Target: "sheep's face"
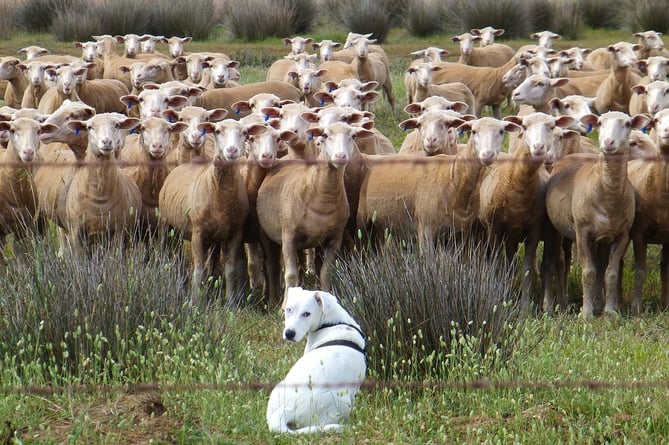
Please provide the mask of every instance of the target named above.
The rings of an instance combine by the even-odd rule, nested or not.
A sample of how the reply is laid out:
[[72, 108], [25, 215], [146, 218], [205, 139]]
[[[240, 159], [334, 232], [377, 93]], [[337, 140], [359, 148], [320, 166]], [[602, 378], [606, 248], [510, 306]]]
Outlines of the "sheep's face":
[[646, 115], [637, 115], [633, 117], [621, 112], [611, 111], [600, 116], [597, 122], [599, 129], [599, 148], [604, 155], [628, 154], [629, 148], [629, 136], [632, 129], [639, 129], [644, 127], [651, 121]]
[[430, 63], [421, 63], [416, 66], [414, 76], [416, 76], [416, 81], [417, 85], [423, 88], [427, 88], [432, 83], [433, 73], [437, 69]]
[[636, 64], [638, 59], [635, 51], [642, 49], [641, 45], [635, 45], [628, 42], [619, 42], [608, 46], [607, 48], [611, 56], [612, 65], [616, 67], [634, 67]]
[[72, 95], [77, 84], [76, 81], [77, 76], [81, 74], [82, 71], [86, 73], [87, 69], [83, 67], [75, 68], [70, 65], [62, 65], [54, 70], [50, 68], [46, 70], [48, 74], [56, 78], [56, 86], [59, 92], [60, 92], [66, 96]]
[[512, 99], [516, 104], [539, 105], [543, 104], [547, 95], [551, 89], [551, 79], [542, 75], [533, 75], [528, 77], [517, 87], [512, 91]]
[[298, 85], [303, 94], [306, 95], [310, 94], [319, 90], [321, 84], [320, 77], [325, 74], [325, 70], [316, 70], [309, 68], [304, 68], [306, 69], [301, 69], [298, 73], [292, 72], [288, 74], [295, 73], [298, 80]]
[[135, 118], [129, 118], [119, 113], [101, 113], [86, 121], [72, 121], [68, 125], [77, 131], [83, 129], [88, 130], [89, 144], [89, 148], [95, 156], [100, 156], [109, 158], [113, 158], [115, 154], [124, 144], [127, 131], [135, 127], [139, 124], [139, 120]]
[[[309, 122], [302, 117], [303, 113], [308, 112], [309, 108], [302, 104], [288, 104], [280, 108], [280, 130], [285, 131], [290, 131], [296, 135], [298, 139], [304, 143], [307, 143], [307, 130], [309, 126]], [[286, 143], [282, 140], [281, 144], [282, 146]]]
[[238, 62], [234, 61], [230, 61], [219, 59], [215, 59], [209, 62], [211, 79], [215, 86], [221, 86], [232, 79], [231, 72], [231, 68], [235, 68], [238, 66]]
[[305, 38], [298, 36], [291, 39], [289, 38], [284, 38], [283, 40], [285, 44], [291, 46], [291, 54], [295, 55], [305, 53], [307, 48], [307, 45], [314, 41], [312, 38]]
[[372, 103], [378, 100], [380, 97], [379, 93], [375, 91], [364, 92], [354, 87], [339, 87], [331, 93], [334, 102], [337, 106], [344, 107], [350, 107], [359, 110], [361, 110], [363, 104], [368, 103]]
[[449, 53], [448, 51], [440, 48], [434, 47], [427, 47], [423, 52], [423, 58], [424, 62], [430, 62], [428, 63], [437, 62], [442, 62], [442, 57], [448, 55]]
[[244, 125], [238, 121], [230, 119], [226, 119], [214, 125], [215, 157], [218, 159], [228, 161], [235, 161], [239, 159], [243, 151], [245, 141], [248, 133]]
[[137, 55], [140, 51], [140, 42], [146, 39], [135, 34], [126, 34], [123, 38], [124, 43], [125, 53], [128, 57], [133, 57]]
[[93, 62], [98, 55], [97, 48], [98, 50], [98, 43], [90, 41], [88, 42], [83, 42], [79, 44], [82, 50], [82, 59], [87, 62]]
[[633, 35], [639, 39], [639, 44], [643, 45], [643, 47], [649, 50], [656, 50], [660, 51], [664, 49], [664, 44], [660, 36], [661, 35], [654, 31], [646, 31], [637, 33]]
[[[148, 90], [144, 89], [138, 96], [135, 96], [136, 102], [139, 106], [141, 119], [145, 119], [149, 117], [160, 117], [164, 111], [170, 108], [179, 108], [184, 106], [188, 103], [188, 99], [186, 97], [179, 95], [169, 95], [165, 92], [160, 90]], [[129, 108], [133, 105], [129, 102], [125, 102]]]
[[192, 82], [197, 83], [202, 80], [203, 72], [209, 65], [205, 57], [199, 54], [192, 54], [186, 57], [186, 62], [187, 72], [189, 77]]
[[142, 148], [153, 158], [160, 159], [165, 155], [170, 146], [170, 135], [175, 127], [164, 119], [156, 117], [152, 117], [142, 121], [140, 125], [135, 129], [138, 131]]
[[0, 78], [9, 80], [15, 77], [21, 73], [17, 68], [17, 66], [20, 62], [18, 58], [12, 57], [4, 57], [0, 59]]
[[576, 95], [570, 95], [561, 99], [557, 98], [551, 100], [549, 103], [552, 109], [554, 115], [561, 115], [573, 117], [574, 121], [570, 128], [571, 128], [583, 134], [586, 133], [587, 127], [581, 122], [581, 118], [592, 113], [591, 107], [594, 103], [594, 98], [588, 98]]
[[340, 48], [341, 48], [342, 44], [338, 42], [335, 42], [331, 40], [324, 40], [319, 43], [315, 45], [319, 50], [320, 57], [322, 62], [333, 60], [334, 50]]
[[369, 54], [369, 46], [370, 40], [364, 37], [360, 37], [353, 41], [353, 45], [356, 57], [361, 58], [367, 58]]
[[505, 131], [517, 131], [521, 129], [516, 123], [502, 121], [488, 117], [466, 122], [458, 128], [470, 130], [470, 136], [469, 143], [478, 158], [483, 165], [490, 165], [497, 157], [501, 149]]
[[273, 165], [277, 157], [283, 142], [291, 142], [298, 138], [295, 134], [289, 131], [281, 131], [264, 124], [255, 124], [247, 128], [248, 138], [250, 150], [249, 151], [249, 158], [258, 164], [261, 168], [268, 168]]
[[139, 88], [146, 82], [152, 82], [164, 80], [165, 75], [166, 65], [138, 62], [130, 65], [130, 73], [131, 81], [134, 87]]
[[155, 36], [146, 34], [142, 37], [146, 39], [141, 43], [142, 52], [146, 53], [155, 53], [157, 43], [166, 41], [166, 38], [163, 36]]
[[530, 37], [538, 41], [538, 46], [549, 49], [552, 48], [553, 41], [561, 39], [561, 36], [550, 31], [542, 31], [537, 33], [533, 33]]
[[[504, 34], [505, 30], [503, 29], [496, 29], [492, 27], [488, 26], [479, 30], [478, 34], [481, 38], [480, 42], [480, 46], [485, 47], [483, 46], [488, 46], [493, 44], [496, 36], [500, 36]], [[474, 34], [474, 30], [472, 30], [473, 35]]]
[[8, 132], [8, 148], [13, 150], [21, 161], [26, 162], [30, 162], [34, 160], [40, 144], [40, 134], [49, 134], [59, 130], [57, 126], [50, 124], [43, 124], [36, 120], [29, 118], [22, 117], [9, 121], [0, 122], [0, 130], [4, 130]]
[[474, 42], [481, 40], [480, 36], [474, 36], [469, 33], [463, 33], [462, 35], [456, 36], [451, 39], [454, 42], [459, 42], [460, 50], [463, 55], [471, 55], [474, 49]]
[[552, 142], [553, 130], [557, 124], [554, 117], [542, 113], [535, 113], [523, 117], [522, 121], [523, 141], [523, 145], [532, 157], [544, 159], [548, 149]]
[[355, 146], [354, 138], [359, 137], [368, 137], [372, 135], [371, 132], [362, 128], [353, 127], [344, 123], [335, 123], [326, 128], [318, 130], [314, 130], [320, 137], [320, 149], [321, 155], [328, 163], [331, 166], [338, 169], [345, 167], [350, 160]]
[[658, 145], [661, 150], [665, 151], [669, 149], [669, 109], [664, 109], [657, 113], [653, 118], [653, 124], [657, 134], [658, 140]]
[[87, 137], [85, 133], [81, 134], [75, 134], [66, 124], [72, 120], [84, 121], [92, 118], [95, 114], [95, 109], [82, 103], [77, 101], [73, 102], [66, 98], [63, 104], [46, 119], [45, 123], [49, 123], [58, 127], [58, 131], [51, 133], [42, 135], [41, 139], [42, 143], [61, 142], [71, 144], [79, 144], [83, 137]]
[[669, 64], [667, 58], [660, 56], [653, 56], [646, 59], [646, 70], [650, 81], [662, 81], [666, 79], [669, 72], [668, 69]]
[[30, 62], [19, 65], [21, 67], [26, 71], [25, 75], [28, 80], [34, 87], [38, 87], [44, 84], [44, 77], [46, 69], [50, 67], [50, 65], [40, 62]]
[[654, 116], [655, 115], [662, 110], [669, 107], [669, 82], [665, 81], [653, 81], [644, 88], [647, 96], [647, 104], [649, 113]]
[[519, 64], [517, 64], [510, 69], [502, 76], [502, 81], [505, 87], [510, 88], [514, 88], [518, 86], [525, 79], [527, 71], [525, 67]]
[[431, 111], [421, 115], [419, 118], [415, 119], [415, 127], [418, 128], [420, 137], [424, 150], [427, 155], [432, 155], [438, 152], [442, 152], [453, 144], [451, 128], [456, 127], [465, 122], [461, 119], [459, 114], [451, 111]]

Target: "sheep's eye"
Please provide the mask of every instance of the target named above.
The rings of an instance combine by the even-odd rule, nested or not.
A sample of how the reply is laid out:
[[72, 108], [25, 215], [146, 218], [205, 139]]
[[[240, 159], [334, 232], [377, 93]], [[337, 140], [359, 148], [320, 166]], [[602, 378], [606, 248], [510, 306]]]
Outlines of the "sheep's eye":
[[569, 104], [565, 104], [564, 107], [566, 109], [570, 109], [570, 105]]

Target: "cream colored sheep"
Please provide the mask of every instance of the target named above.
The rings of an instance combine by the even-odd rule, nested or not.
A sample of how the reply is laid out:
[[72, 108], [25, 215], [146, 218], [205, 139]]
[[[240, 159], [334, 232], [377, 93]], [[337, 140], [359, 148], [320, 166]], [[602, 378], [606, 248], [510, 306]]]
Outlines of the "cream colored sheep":
[[620, 269], [623, 256], [629, 243], [629, 232], [635, 216], [635, 191], [627, 176], [627, 162], [629, 151], [629, 133], [634, 128], [641, 128], [648, 125], [650, 119], [643, 115], [630, 116], [613, 110], [598, 117], [591, 115], [583, 119], [587, 125], [599, 127], [600, 156], [572, 155], [563, 157], [556, 163], [546, 189], [546, 205], [549, 218], [559, 235], [553, 240], [545, 241], [545, 258], [555, 258], [554, 262], [545, 268], [546, 290], [544, 297], [544, 307], [553, 308], [555, 303], [550, 284], [556, 275], [558, 302], [563, 307], [566, 303], [566, 271], [563, 254], [560, 249], [562, 237], [575, 241], [582, 269], [583, 302], [581, 312], [582, 317], [591, 317], [597, 309], [595, 305], [604, 288], [605, 300], [604, 313], [618, 312], [620, 297]]
[[609, 76], [605, 79], [597, 90], [595, 107], [598, 113], [602, 114], [608, 111], [614, 111], [629, 112], [629, 105], [632, 94], [632, 87], [638, 84], [640, 79], [639, 75], [632, 71], [638, 59], [634, 52], [640, 50], [642, 46], [624, 42], [619, 42], [607, 47], [610, 56], [611, 66]]
[[0, 60], [0, 79], [7, 80], [7, 86], [4, 95], [4, 103], [5, 105], [16, 109], [21, 108], [21, 103], [24, 92], [28, 85], [28, 80], [21, 71], [17, 67], [21, 62], [17, 57], [2, 57]]
[[122, 173], [116, 161], [117, 152], [124, 144], [126, 131], [138, 125], [139, 120], [116, 113], [105, 113], [97, 115], [86, 121], [71, 121], [66, 125], [75, 132], [87, 131], [89, 140], [87, 152], [84, 161], [87, 165], [75, 170], [70, 181], [62, 192], [57, 211], [61, 240], [61, 254], [65, 246], [76, 247], [93, 243], [118, 235], [128, 237], [134, 232], [138, 214], [142, 206], [141, 194], [136, 184], [126, 175]]
[[242, 85], [238, 87], [218, 89], [207, 91], [195, 100], [195, 106], [201, 106], [206, 109], [223, 108], [231, 113], [228, 115], [236, 119], [243, 117], [249, 112], [233, 108], [233, 104], [242, 101], [246, 101], [255, 95], [261, 93], [269, 93], [277, 96], [283, 101], [288, 100], [299, 103], [301, 96], [300, 90], [285, 82], [281, 81], [270, 81], [268, 82], [260, 82]]
[[546, 31], [536, 32], [531, 34], [530, 37], [531, 39], [538, 40], [538, 46], [548, 49], [551, 49], [554, 41], [562, 39], [561, 35], [545, 30]]
[[168, 37], [167, 41], [169, 49], [169, 53], [172, 58], [176, 58], [186, 54], [184, 50], [185, 48], [185, 44], [192, 41], [192, 37], [183, 37], [173, 36], [169, 38]]
[[296, 69], [305, 68], [317, 68], [313, 61], [318, 57], [314, 54], [310, 55], [305, 53], [294, 55], [288, 55], [272, 63], [267, 72], [266, 79], [267, 81], [280, 80], [292, 83], [292, 79], [287, 76], [288, 72], [293, 71]]
[[123, 82], [127, 86], [129, 90], [132, 90], [132, 85], [129, 72], [122, 72], [119, 68], [122, 66], [128, 66], [135, 62], [135, 59], [120, 56], [116, 51], [116, 47], [117, 39], [110, 35], [101, 35], [99, 36], [92, 36], [98, 44], [98, 55], [103, 59], [103, 78], [107, 78], [119, 80]]
[[369, 88], [367, 84], [357, 86], [353, 84], [345, 86], [330, 88], [333, 85], [328, 84], [329, 91], [320, 91], [314, 94], [314, 98], [319, 102], [321, 106], [330, 104], [334, 104], [341, 107], [351, 107], [360, 110], [367, 104], [371, 104], [380, 98], [380, 94], [376, 91], [369, 91], [374, 89], [378, 82], [369, 82]]
[[282, 140], [278, 149], [278, 156], [287, 159], [295, 159], [310, 160], [317, 157], [318, 151], [314, 143], [313, 138], [308, 133], [311, 121], [305, 118], [305, 113], [310, 113], [310, 108], [301, 103], [284, 104], [280, 107], [274, 107], [271, 111], [266, 108], [264, 110], [269, 117], [275, 117], [279, 119], [279, 129], [283, 131], [289, 131], [295, 134], [296, 137], [287, 142]]
[[468, 105], [462, 102], [452, 101], [439, 96], [431, 96], [420, 102], [409, 103], [404, 109], [404, 111], [414, 117], [428, 111], [451, 110], [462, 114], [468, 111]]
[[467, 104], [470, 113], [476, 115], [477, 110], [473, 93], [463, 82], [454, 82], [439, 84], [433, 84], [434, 74], [442, 68], [438, 66], [435, 66], [431, 63], [423, 63], [410, 67], [407, 72], [415, 77], [413, 85], [415, 89], [411, 92], [407, 92], [410, 103], [422, 101], [431, 96], [438, 96], [446, 98], [453, 101], [458, 101]]
[[75, 77], [85, 75], [86, 71], [86, 67], [74, 68], [68, 64], [64, 65], [60, 65], [56, 68], [49, 67], [46, 71], [47, 75], [56, 80], [56, 85], [49, 88], [44, 94], [37, 107], [40, 113], [46, 114], [50, 114], [60, 107], [66, 99], [73, 101], [80, 101], [76, 91], [76, 81]]
[[95, 41], [91, 41], [87, 42], [74, 42], [74, 47], [82, 50], [82, 57], [72, 64], [82, 62], [88, 67], [87, 78], [90, 80], [103, 78], [104, 74], [104, 61], [98, 54], [98, 49], [99, 43]]
[[153, 59], [146, 61], [139, 61], [126, 65], [119, 65], [119, 70], [124, 73], [129, 73], [132, 86], [131, 93], [136, 94], [143, 89], [143, 85], [148, 82], [152, 83], [161, 84], [166, 82], [175, 80], [172, 73], [172, 69], [173, 63], [162, 59]]
[[209, 61], [213, 60], [212, 56], [201, 53], [191, 53], [191, 54], [179, 56], [174, 59], [174, 64], [185, 64], [187, 76], [184, 80], [197, 84], [206, 85], [210, 80], [208, 69], [210, 68]]
[[170, 108], [179, 109], [188, 104], [188, 98], [180, 95], [173, 95], [160, 89], [145, 89], [137, 95], [130, 94], [121, 97], [120, 100], [126, 107], [126, 113], [130, 115], [136, 115], [143, 119], [150, 117], [160, 117], [164, 111]]
[[[643, 113], [647, 113], [653, 116], [663, 109], [669, 108], [669, 82], [665, 81], [654, 81], [646, 85], [636, 85], [631, 89], [635, 93], [630, 101], [630, 111], [634, 110], [636, 114]], [[646, 97], [644, 101], [638, 98], [642, 96]]]
[[0, 252], [3, 252], [4, 243], [7, 235], [12, 233], [16, 236], [22, 236], [27, 234], [36, 227], [37, 199], [30, 166], [37, 157], [41, 134], [48, 134], [59, 130], [55, 125], [42, 123], [28, 118], [19, 118], [15, 120], [0, 122], [0, 131], [7, 131], [9, 135], [8, 148], [0, 151]]
[[291, 45], [291, 55], [295, 55], [299, 54], [306, 53], [307, 46], [313, 42], [313, 38], [306, 38], [299, 36], [291, 38], [286, 37], [282, 39], [283, 42], [286, 46]]
[[657, 144], [649, 135], [639, 130], [632, 130], [629, 137], [630, 154], [629, 158], [630, 160], [639, 159], [643, 159], [647, 160], [656, 157], [659, 151]]
[[48, 49], [35, 45], [31, 45], [26, 47], [20, 48], [16, 54], [25, 55], [25, 61], [29, 61], [35, 58], [49, 54], [51, 53]]
[[[486, 117], [463, 123], [458, 130], [471, 132], [467, 146], [455, 156], [441, 155], [419, 158], [409, 155], [398, 155], [390, 157], [366, 157], [368, 171], [362, 185], [358, 210], [358, 228], [379, 241], [386, 236], [386, 231], [401, 236], [416, 234], [422, 251], [434, 244], [442, 236], [452, 233], [469, 234], [477, 217], [478, 211], [479, 176], [482, 170], [496, 159], [501, 149], [505, 132], [521, 129], [514, 123], [500, 121], [493, 118]], [[385, 158], [392, 162], [384, 162]]]
[[157, 36], [158, 35], [145, 34], [141, 37], [145, 38], [145, 40], [141, 42], [141, 49], [143, 53], [152, 54], [156, 54], [156, 47], [158, 43], [169, 43], [166, 37], [161, 35]]
[[464, 33], [460, 35], [451, 37], [451, 41], [460, 45], [460, 57], [458, 62], [466, 65], [477, 66], [496, 67], [505, 65], [510, 60], [514, 58], [516, 50], [505, 44], [494, 43], [487, 46], [477, 47], [473, 43], [483, 39], [479, 36], [473, 35], [470, 33]]
[[403, 131], [414, 130], [406, 136], [399, 150], [398, 154], [413, 154], [427, 156], [431, 156], [439, 154], [456, 155], [458, 151], [457, 143], [459, 135], [453, 130], [465, 121], [459, 113], [452, 111], [428, 111], [415, 118], [408, 119], [400, 123], [399, 126]]
[[220, 58], [215, 58], [207, 62], [209, 67], [210, 79], [209, 83], [205, 85], [206, 89], [223, 88], [229, 88], [242, 85], [238, 81], [233, 80], [234, 74], [234, 70], [239, 66], [239, 62]]
[[124, 146], [120, 151], [119, 160], [123, 166], [122, 171], [133, 180], [140, 190], [142, 204], [139, 213], [139, 231], [144, 236], [152, 234], [155, 230], [158, 224], [159, 193], [170, 169], [166, 161], [167, 155], [172, 149], [171, 144], [171, 135], [177, 135], [189, 126], [182, 122], [171, 123], [162, 118], [156, 117], [150, 117], [141, 121], [138, 126], [134, 128], [134, 134], [127, 138]]
[[320, 288], [330, 289], [334, 262], [342, 240], [349, 214], [349, 208], [344, 185], [344, 172], [354, 150], [356, 138], [370, 137], [373, 133], [361, 128], [355, 128], [343, 123], [336, 123], [326, 128], [317, 127], [311, 130], [314, 137], [319, 138], [321, 149], [318, 163], [281, 163], [266, 176], [258, 192], [257, 205], [258, 217], [265, 239], [266, 267], [268, 274], [268, 291], [271, 303], [276, 304], [279, 300], [279, 261], [275, 246], [281, 245], [284, 269], [285, 288], [298, 285], [297, 251], [318, 246], [323, 250], [322, 265], [320, 271]]
[[553, 130], [553, 138], [545, 157], [544, 166], [550, 174], [556, 162], [563, 157], [575, 153], [581, 153], [598, 154], [599, 150], [593, 141], [589, 137], [581, 135], [578, 131], [556, 127]]
[[505, 30], [503, 29], [496, 29], [490, 26], [485, 27], [480, 29], [476, 28], [470, 30], [470, 33], [475, 36], [479, 36], [481, 38], [479, 42], [481, 47], [485, 47], [494, 44], [495, 37], [498, 37], [504, 34]]
[[[512, 122], [522, 127], [519, 138], [520, 144], [511, 157], [495, 163], [486, 171], [480, 186], [480, 199], [478, 216], [492, 240], [500, 246], [504, 245], [507, 261], [512, 262], [517, 254], [519, 242], [524, 244], [524, 255], [520, 267], [522, 304], [527, 307], [531, 301], [532, 282], [538, 279], [535, 266], [537, 250], [540, 241], [546, 237], [546, 231], [550, 229], [547, 219], [544, 197], [545, 187], [549, 175], [543, 167], [547, 152], [552, 142], [554, 127], [566, 127], [572, 124], [573, 118], [568, 116], [555, 118], [540, 111], [523, 116], [508, 116], [503, 119]], [[544, 308], [549, 311], [554, 308]]]
[[666, 222], [666, 215], [669, 208], [669, 184], [667, 180], [669, 172], [669, 164], [666, 156], [669, 151], [669, 110], [665, 109], [655, 114], [650, 125], [654, 127], [656, 134], [657, 151], [652, 157], [629, 161], [627, 169], [628, 176], [636, 192], [636, 211], [630, 233], [630, 237], [633, 244], [635, 262], [634, 291], [630, 306], [630, 311], [636, 314], [641, 313], [642, 305], [643, 287], [647, 270], [647, 244], [662, 244], [659, 276], [660, 274], [662, 287], [660, 307], [666, 310], [669, 306], [669, 260], [669, 233]]
[[241, 263], [241, 246], [244, 223], [250, 210], [245, 186], [239, 170], [238, 161], [242, 154], [245, 137], [245, 127], [238, 121], [227, 119], [214, 124], [208, 122], [200, 124], [201, 131], [213, 132], [215, 139], [215, 150], [214, 161], [207, 163], [185, 163], [178, 166], [168, 175], [160, 192], [159, 200], [160, 218], [163, 223], [176, 229], [183, 238], [190, 241], [193, 270], [191, 285], [194, 299], [205, 276], [205, 266], [208, 261], [217, 262], [218, 251], [222, 253], [223, 258], [226, 292], [226, 297], [230, 302], [240, 289], [242, 268]]
[[32, 61], [18, 64], [17, 67], [27, 78], [29, 82], [24, 92], [21, 104], [21, 108], [37, 108], [44, 94], [49, 87], [45, 78], [45, 71], [54, 65], [41, 62]]
[[91, 80], [85, 79], [80, 82], [75, 82], [75, 86], [76, 93], [81, 101], [93, 107], [99, 113], [115, 112], [120, 113], [126, 113], [126, 106], [121, 102], [120, 98], [130, 93], [124, 83], [115, 79], [95, 79]]
[[209, 110], [200, 107], [190, 106], [185, 106], [179, 111], [169, 109], [163, 112], [162, 116], [171, 122], [181, 121], [188, 127], [179, 133], [179, 138], [172, 150], [168, 154], [168, 163], [171, 168], [178, 165], [195, 160], [213, 158], [213, 149], [214, 145], [213, 136], [200, 128], [200, 124], [208, 122], [213, 123], [220, 121], [228, 114], [226, 110], [220, 108]]
[[438, 84], [457, 82], [461, 82], [468, 86], [475, 98], [475, 109], [477, 113], [482, 114], [484, 105], [490, 105], [493, 109], [493, 115], [498, 118], [502, 115], [500, 108], [502, 103], [507, 97], [509, 90], [504, 84], [503, 79], [504, 74], [516, 64], [516, 59], [511, 59], [506, 65], [499, 67], [475, 67], [457, 63], [439, 62], [434, 65], [441, 68], [433, 74], [433, 83]]
[[[334, 50], [337, 49], [342, 48], [343, 45], [339, 42], [334, 41], [325, 39], [318, 43], [314, 42], [312, 44], [312, 49], [317, 50], [319, 54], [321, 62], [336, 60], [334, 57]], [[350, 64], [350, 60], [343, 60], [344, 63]]]
[[301, 69], [291, 70], [285, 75], [292, 80], [300, 90], [302, 93], [302, 101], [306, 104], [313, 107], [317, 106], [321, 103], [313, 97], [314, 93], [320, 90], [322, 77], [326, 74], [326, 71], [322, 69], [302, 68]]
[[541, 112], [549, 114], [550, 112], [549, 100], [554, 97], [556, 88], [566, 85], [571, 80], [566, 78], [561, 78], [553, 79], [540, 74], [528, 76], [518, 87], [513, 90], [511, 97], [513, 101], [518, 105], [526, 105], [530, 107], [535, 111]]
[[583, 134], [587, 133], [587, 127], [580, 121], [583, 117], [589, 114], [593, 114], [593, 107], [595, 102], [595, 98], [585, 97], [578, 95], [571, 95], [561, 98], [555, 97], [548, 101], [548, 106], [551, 114], [556, 117], [563, 116], [570, 116], [574, 118], [574, 122], [570, 128], [571, 128]]
[[390, 73], [389, 65], [383, 57], [377, 53], [370, 52], [369, 45], [377, 40], [363, 37], [359, 37], [353, 41], [353, 47], [355, 51], [355, 56], [351, 64], [359, 79], [363, 82], [367, 82], [374, 81], [378, 82], [383, 90], [390, 105], [391, 111], [394, 117], [395, 111], [395, 100], [392, 89], [392, 77]]

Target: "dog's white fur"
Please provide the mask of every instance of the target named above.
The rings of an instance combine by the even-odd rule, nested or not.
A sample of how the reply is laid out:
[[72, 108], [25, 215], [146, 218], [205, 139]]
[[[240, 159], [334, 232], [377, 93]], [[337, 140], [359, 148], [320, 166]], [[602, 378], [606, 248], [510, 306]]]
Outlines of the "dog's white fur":
[[342, 427], [340, 422], [348, 417], [352, 409], [355, 396], [365, 378], [366, 364], [364, 353], [350, 346], [338, 345], [319, 346], [334, 340], [350, 341], [364, 351], [365, 339], [358, 324], [338, 302], [335, 296], [324, 291], [305, 290], [299, 287], [292, 287], [287, 290], [283, 336], [285, 340], [298, 342], [306, 336], [307, 340], [304, 355], [296, 362], [287, 375], [273, 390], [270, 396], [267, 409], [267, 420], [270, 431], [278, 433], [308, 433], [340, 431]]

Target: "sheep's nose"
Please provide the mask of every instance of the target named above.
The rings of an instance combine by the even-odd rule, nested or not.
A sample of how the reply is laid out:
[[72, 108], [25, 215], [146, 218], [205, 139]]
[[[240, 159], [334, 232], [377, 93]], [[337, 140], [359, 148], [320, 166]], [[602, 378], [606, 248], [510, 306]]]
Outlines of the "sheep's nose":
[[286, 329], [284, 332], [284, 339], [289, 341], [293, 341], [295, 337], [296, 333], [293, 329]]

